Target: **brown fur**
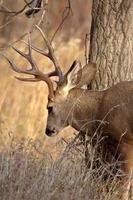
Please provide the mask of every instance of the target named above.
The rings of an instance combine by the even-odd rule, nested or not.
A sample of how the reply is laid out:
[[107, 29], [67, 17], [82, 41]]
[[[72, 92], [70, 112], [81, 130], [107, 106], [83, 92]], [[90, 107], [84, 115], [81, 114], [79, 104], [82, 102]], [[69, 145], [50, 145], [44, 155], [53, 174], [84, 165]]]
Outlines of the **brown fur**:
[[78, 88], [74, 88], [70, 90], [66, 96], [63, 92], [63, 87], [58, 87], [55, 93], [55, 98], [53, 102], [49, 102], [48, 106], [53, 106], [53, 112], [49, 113], [47, 126], [50, 130], [54, 127], [57, 132], [66, 126], [70, 125], [74, 128], [79, 131], [86, 132], [91, 136], [98, 133], [101, 128], [103, 136], [107, 136], [114, 141], [114, 148], [118, 148], [119, 154], [121, 154], [121, 160], [124, 161], [122, 168], [125, 174], [125, 178], [123, 178], [124, 190], [125, 190], [122, 194], [122, 199], [127, 199], [130, 182], [130, 178], [133, 165], [133, 82], [132, 81], [128, 82], [121, 82], [114, 86], [106, 90], [102, 91], [91, 91]]

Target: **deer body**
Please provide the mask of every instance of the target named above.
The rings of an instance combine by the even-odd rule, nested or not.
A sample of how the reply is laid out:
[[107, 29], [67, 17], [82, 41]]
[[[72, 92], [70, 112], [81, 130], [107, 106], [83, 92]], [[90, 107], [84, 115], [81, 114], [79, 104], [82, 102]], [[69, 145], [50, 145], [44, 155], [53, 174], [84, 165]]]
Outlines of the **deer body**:
[[[90, 91], [75, 87], [66, 92], [66, 86], [62, 87], [59, 86], [56, 90], [54, 99], [48, 103], [48, 120], [47, 124], [46, 133], [49, 136], [55, 135], [66, 126], [70, 125], [77, 130], [85, 133], [92, 137], [96, 134], [100, 133], [101, 137], [105, 136], [114, 141], [112, 149], [115, 151], [111, 154], [118, 154], [122, 163], [121, 167], [125, 176], [123, 178], [122, 183], [121, 200], [127, 200], [129, 192], [131, 180], [133, 164], [133, 101], [133, 81], [128, 82], [121, 82], [103, 91]], [[68, 82], [69, 84], [69, 77]], [[101, 134], [102, 129], [102, 136]]]
[[[57, 90], [55, 94], [56, 98], [55, 99], [56, 108], [58, 111], [55, 117], [53, 113], [49, 113], [48, 122], [49, 130], [55, 125], [56, 126], [55, 120], [58, 118], [62, 118], [62, 125], [70, 125], [77, 130], [80, 131], [88, 132], [88, 134], [93, 135], [96, 129], [100, 126], [106, 130], [102, 133], [110, 136], [119, 141], [122, 135], [124, 139], [129, 138], [129, 143], [133, 137], [133, 111], [132, 107], [133, 101], [133, 82], [131, 81], [129, 82], [122, 82], [106, 90], [102, 91], [91, 91], [78, 88], [75, 88], [70, 91], [66, 97], [62, 97], [62, 93]], [[50, 101], [49, 106], [54, 108], [54, 103]], [[54, 127], [57, 129], [59, 127]]]
[[121, 141], [121, 143], [124, 139], [124, 142], [131, 143], [133, 144], [133, 97], [133, 82], [131, 81], [129, 82], [123, 82], [119, 83], [116, 85], [105, 91], [104, 92], [103, 98], [101, 103], [99, 111], [99, 115], [101, 119], [101, 121], [104, 117], [106, 122], [107, 119], [107, 126], [105, 123], [105, 129], [104, 134], [110, 135], [112, 137], [118, 141], [122, 140]]
[[119, 153], [117, 154], [120, 155], [120, 159], [123, 163], [122, 165], [122, 169], [125, 175], [122, 182], [123, 186], [123, 191], [121, 191], [121, 199], [126, 200], [128, 199], [128, 193], [129, 193], [133, 164], [133, 80], [128, 82], [121, 82], [103, 91], [91, 91], [78, 88], [74, 88], [69, 91], [66, 96], [63, 91], [62, 93], [63, 88], [57, 88], [54, 101], [48, 103], [48, 111], [50, 107], [51, 109], [48, 113], [48, 119], [46, 133], [49, 136], [56, 134], [61, 130], [68, 125], [70, 125], [77, 130], [85, 133], [92, 137], [102, 131], [101, 137], [105, 136], [108, 137], [114, 141], [113, 154]]
[[[81, 89], [83, 85], [88, 84], [94, 79], [96, 71], [96, 65], [93, 63], [89, 63], [83, 67], [81, 65], [79, 61], [74, 61], [68, 72], [64, 76], [60, 68], [50, 41], [45, 33], [37, 26], [36, 27], [44, 40], [48, 50], [48, 53], [42, 50], [31, 45], [31, 39], [29, 36], [28, 45], [28, 55], [14, 47], [12, 48], [27, 60], [31, 65], [31, 69], [21, 69], [14, 64], [8, 57], [4, 55], [4, 56], [10, 65], [11, 69], [18, 73], [33, 75], [35, 77], [21, 78], [22, 77], [16, 78], [22, 81], [45, 81], [48, 87], [49, 93], [47, 109], [48, 109], [48, 117], [47, 122], [46, 133], [49, 137], [57, 134], [66, 126], [70, 125], [77, 130], [86, 133], [92, 137], [96, 134], [99, 134], [99, 131], [102, 130], [102, 136], [107, 136], [114, 141], [115, 148], [118, 148], [121, 160], [124, 161], [122, 165], [122, 169], [124, 174], [123, 179], [123, 190], [121, 193], [121, 200], [128, 200], [128, 192], [130, 188], [130, 181], [132, 173], [133, 165], [133, 81], [127, 82], [122, 82], [110, 88], [103, 91], [90, 91], [86, 89]], [[38, 68], [35, 62], [32, 57], [32, 49], [48, 58], [53, 62], [55, 69], [54, 71], [47, 74], [42, 73]], [[50, 78], [52, 76], [59, 76], [59, 81], [57, 84], [57, 88], [54, 90], [53, 84]]]

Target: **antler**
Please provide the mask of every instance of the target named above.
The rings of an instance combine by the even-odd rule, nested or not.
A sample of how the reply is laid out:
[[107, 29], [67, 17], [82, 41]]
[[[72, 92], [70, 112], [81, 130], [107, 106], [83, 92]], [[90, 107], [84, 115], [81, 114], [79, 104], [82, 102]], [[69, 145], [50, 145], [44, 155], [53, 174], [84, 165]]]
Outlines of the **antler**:
[[[48, 51], [47, 53], [40, 49], [31, 45], [31, 39], [29, 35], [28, 42], [29, 43], [24, 42], [28, 45], [28, 52], [27, 54], [14, 47], [12, 47], [14, 50], [26, 59], [27, 59], [31, 66], [31, 68], [26, 70], [18, 68], [7, 56], [3, 55], [9, 63], [12, 70], [18, 73], [33, 75], [35, 77], [31, 78], [24, 78], [16, 77], [18, 80], [23, 81], [30, 81], [34, 82], [39, 81], [44, 81], [47, 83], [49, 91], [49, 98], [52, 99], [53, 99], [54, 95], [54, 91], [52, 82], [50, 78], [52, 76], [58, 76], [59, 78], [59, 82], [61, 81], [62, 77], [63, 77], [62, 72], [59, 65], [55, 55], [54, 54], [54, 50], [46, 34], [47, 33], [44, 33], [40, 27], [36, 25], [36, 27], [39, 31], [40, 32], [43, 39], [44, 40], [47, 47]], [[36, 52], [40, 53], [45, 56], [49, 58], [53, 63], [55, 67], [54, 71], [51, 72], [47, 74], [45, 74], [39, 70], [35, 62], [32, 57], [32, 50], [33, 48]]]
[[[51, 44], [51, 42], [50, 42], [46, 33], [44, 33], [40, 27], [36, 25], [36, 27], [39, 31], [40, 32], [43, 39], [47, 47], [48, 51], [47, 53], [43, 50], [32, 45], [31, 48], [37, 52], [50, 59], [53, 63], [55, 68], [54, 71], [50, 72], [48, 75], [49, 77], [54, 76], [58, 76], [59, 78], [59, 83], [62, 79], [63, 75], [58, 62], [54, 53], [54, 50]], [[23, 42], [28, 45], [28, 43], [24, 41]]]
[[30, 81], [34, 82], [39, 81], [45, 81], [47, 83], [49, 91], [49, 98], [52, 99], [53, 99], [54, 95], [54, 91], [52, 82], [50, 78], [49, 79], [49, 74], [45, 74], [39, 70], [35, 62], [32, 57], [32, 54], [31, 39], [29, 35], [28, 42], [28, 52], [27, 54], [14, 47], [12, 47], [14, 50], [26, 59], [27, 59], [31, 66], [31, 68], [29, 69], [24, 69], [26, 70], [18, 68], [7, 56], [3, 55], [9, 63], [12, 70], [18, 73], [33, 75], [35, 77], [31, 78], [24, 78], [16, 77], [18, 80], [23, 81]]

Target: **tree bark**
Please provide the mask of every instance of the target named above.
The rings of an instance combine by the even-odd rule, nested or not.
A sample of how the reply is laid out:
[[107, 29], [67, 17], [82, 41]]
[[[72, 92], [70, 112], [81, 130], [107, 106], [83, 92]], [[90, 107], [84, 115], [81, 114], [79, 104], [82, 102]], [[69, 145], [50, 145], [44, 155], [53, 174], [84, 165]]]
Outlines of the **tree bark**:
[[133, 0], [93, 0], [92, 13], [91, 39], [90, 40], [90, 56], [89, 54], [90, 61], [96, 62], [98, 70], [95, 83], [95, 88], [101, 89], [112, 85], [118, 82], [126, 80], [133, 80]]

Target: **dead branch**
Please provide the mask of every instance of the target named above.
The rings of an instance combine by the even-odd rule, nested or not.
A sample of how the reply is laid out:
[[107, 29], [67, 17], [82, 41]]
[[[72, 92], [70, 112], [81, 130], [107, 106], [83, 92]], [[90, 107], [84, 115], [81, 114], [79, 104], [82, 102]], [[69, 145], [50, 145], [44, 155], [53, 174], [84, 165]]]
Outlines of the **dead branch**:
[[28, 3], [29, 2], [25, 1], [26, 3], [23, 8], [17, 11], [11, 11], [10, 9], [3, 5], [1, 5], [0, 12], [9, 14], [11, 18], [12, 17], [13, 17], [20, 14], [25, 11], [26, 8], [28, 7], [32, 4], [34, 0], [32, 0]]
[[72, 10], [71, 4], [71, 0], [67, 0], [68, 4], [67, 2], [67, 5], [64, 10], [62, 15], [62, 19], [60, 23], [54, 33], [52, 37], [51, 42], [53, 41], [55, 37], [59, 30], [61, 30], [65, 22], [69, 16], [69, 15], [73, 13]]

